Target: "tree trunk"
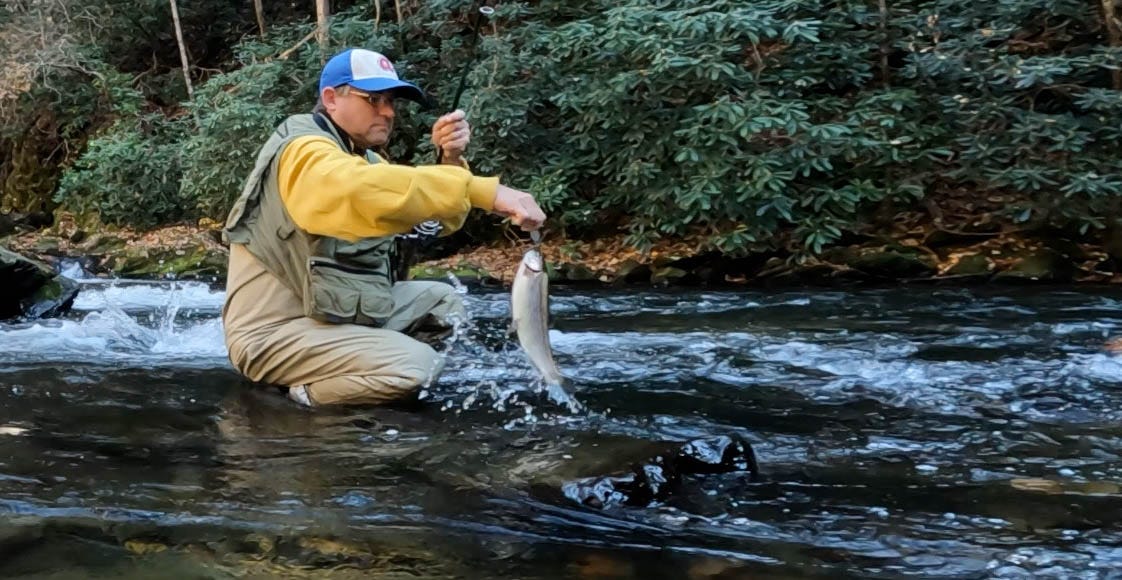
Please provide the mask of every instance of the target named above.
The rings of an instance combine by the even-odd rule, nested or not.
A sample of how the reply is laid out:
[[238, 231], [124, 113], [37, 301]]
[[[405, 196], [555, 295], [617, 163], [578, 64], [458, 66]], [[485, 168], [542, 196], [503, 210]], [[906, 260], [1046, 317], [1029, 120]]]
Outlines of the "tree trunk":
[[[1111, 46], [1117, 48], [1122, 48], [1122, 20], [1116, 7], [1115, 0], [1101, 0], [1103, 12], [1104, 23]], [[1117, 70], [1112, 71], [1113, 87], [1116, 90], [1122, 90], [1122, 71]]]
[[879, 0], [880, 22], [879, 26], [881, 35], [880, 59], [881, 77], [882, 84], [887, 87], [889, 84], [889, 65], [888, 61], [890, 46], [887, 29], [888, 17], [889, 17], [887, 5], [887, 0]]
[[328, 38], [328, 19], [330, 11], [329, 0], [316, 0], [317, 22], [317, 41], [320, 47], [321, 57], [321, 61], [326, 61], [327, 46]]
[[395, 7], [398, 25], [398, 44], [402, 54], [407, 52], [405, 45], [404, 35], [403, 16], [401, 4], [402, 0], [394, 0]]
[[380, 23], [381, 17], [381, 0], [374, 0], [375, 19], [374, 24], [374, 30], [376, 33]]
[[189, 63], [183, 37], [177, 6], [176, 0], [169, 0], [180, 54], [183, 73], [189, 99], [193, 98], [193, 89], [190, 77]]
[[260, 35], [263, 39], [266, 33], [266, 28], [264, 15], [263, 2], [262, 0], [254, 0], [254, 7]]

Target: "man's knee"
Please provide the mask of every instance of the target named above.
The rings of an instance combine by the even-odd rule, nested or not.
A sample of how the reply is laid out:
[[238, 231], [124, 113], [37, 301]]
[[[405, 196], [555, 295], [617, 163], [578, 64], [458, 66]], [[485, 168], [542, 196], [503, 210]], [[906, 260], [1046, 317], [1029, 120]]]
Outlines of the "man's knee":
[[403, 376], [416, 387], [423, 386], [432, 382], [444, 369], [444, 359], [430, 345], [417, 341], [412, 341], [414, 344], [400, 366], [400, 371]]
[[354, 368], [354, 372], [309, 384], [306, 391], [313, 405], [351, 404], [383, 404], [415, 398], [421, 388], [432, 383], [444, 368], [444, 359], [428, 345], [406, 338], [396, 353], [387, 360], [374, 352], [366, 369]]
[[462, 317], [466, 314], [463, 299], [453, 286], [444, 283], [432, 281], [409, 282], [415, 284], [417, 289], [427, 297], [418, 302], [428, 304], [428, 313], [450, 324], [455, 321], [449, 319], [449, 314]]

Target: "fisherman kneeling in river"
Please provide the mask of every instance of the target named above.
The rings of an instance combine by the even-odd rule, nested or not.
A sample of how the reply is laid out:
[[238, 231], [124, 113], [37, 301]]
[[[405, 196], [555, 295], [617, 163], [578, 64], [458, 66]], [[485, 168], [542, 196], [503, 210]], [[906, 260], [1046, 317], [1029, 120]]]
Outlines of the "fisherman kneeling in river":
[[395, 115], [395, 98], [425, 103], [423, 91], [399, 78], [388, 58], [369, 50], [349, 49], [331, 59], [321, 73], [318, 104], [312, 114], [293, 115], [281, 123], [260, 150], [255, 166], [227, 220], [224, 233], [231, 246], [223, 323], [231, 363], [251, 380], [288, 387], [289, 398], [307, 405], [384, 403], [408, 397], [442, 372], [442, 358], [428, 345], [410, 336], [436, 336], [447, 333], [465, 310], [459, 295], [447, 283], [395, 280], [392, 252], [395, 235], [405, 234], [424, 221], [436, 220], [447, 234], [460, 228], [472, 207], [503, 214], [527, 231], [540, 227], [546, 217], [529, 194], [499, 184], [498, 178], [472, 175], [462, 158], [471, 132], [462, 110], [449, 113], [434, 122], [431, 139], [444, 152], [442, 165], [409, 167], [390, 164], [372, 150], [387, 144]]

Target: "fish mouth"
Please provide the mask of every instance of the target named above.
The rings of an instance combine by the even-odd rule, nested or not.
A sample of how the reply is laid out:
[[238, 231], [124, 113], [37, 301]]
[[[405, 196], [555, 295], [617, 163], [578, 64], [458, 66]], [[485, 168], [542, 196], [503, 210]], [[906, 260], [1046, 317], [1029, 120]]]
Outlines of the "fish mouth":
[[531, 249], [526, 252], [523, 259], [523, 264], [529, 269], [536, 272], [541, 272], [543, 268], [543, 260], [541, 254], [535, 249]]

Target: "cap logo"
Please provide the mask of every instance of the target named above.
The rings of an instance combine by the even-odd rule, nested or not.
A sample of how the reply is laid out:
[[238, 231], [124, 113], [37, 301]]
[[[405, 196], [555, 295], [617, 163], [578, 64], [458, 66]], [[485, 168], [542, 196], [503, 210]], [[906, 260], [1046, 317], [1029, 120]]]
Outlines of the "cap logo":
[[351, 52], [350, 62], [352, 78], [356, 80], [375, 78], [383, 78], [397, 80], [398, 78], [392, 62], [385, 56], [375, 52], [361, 49], [356, 49]]

